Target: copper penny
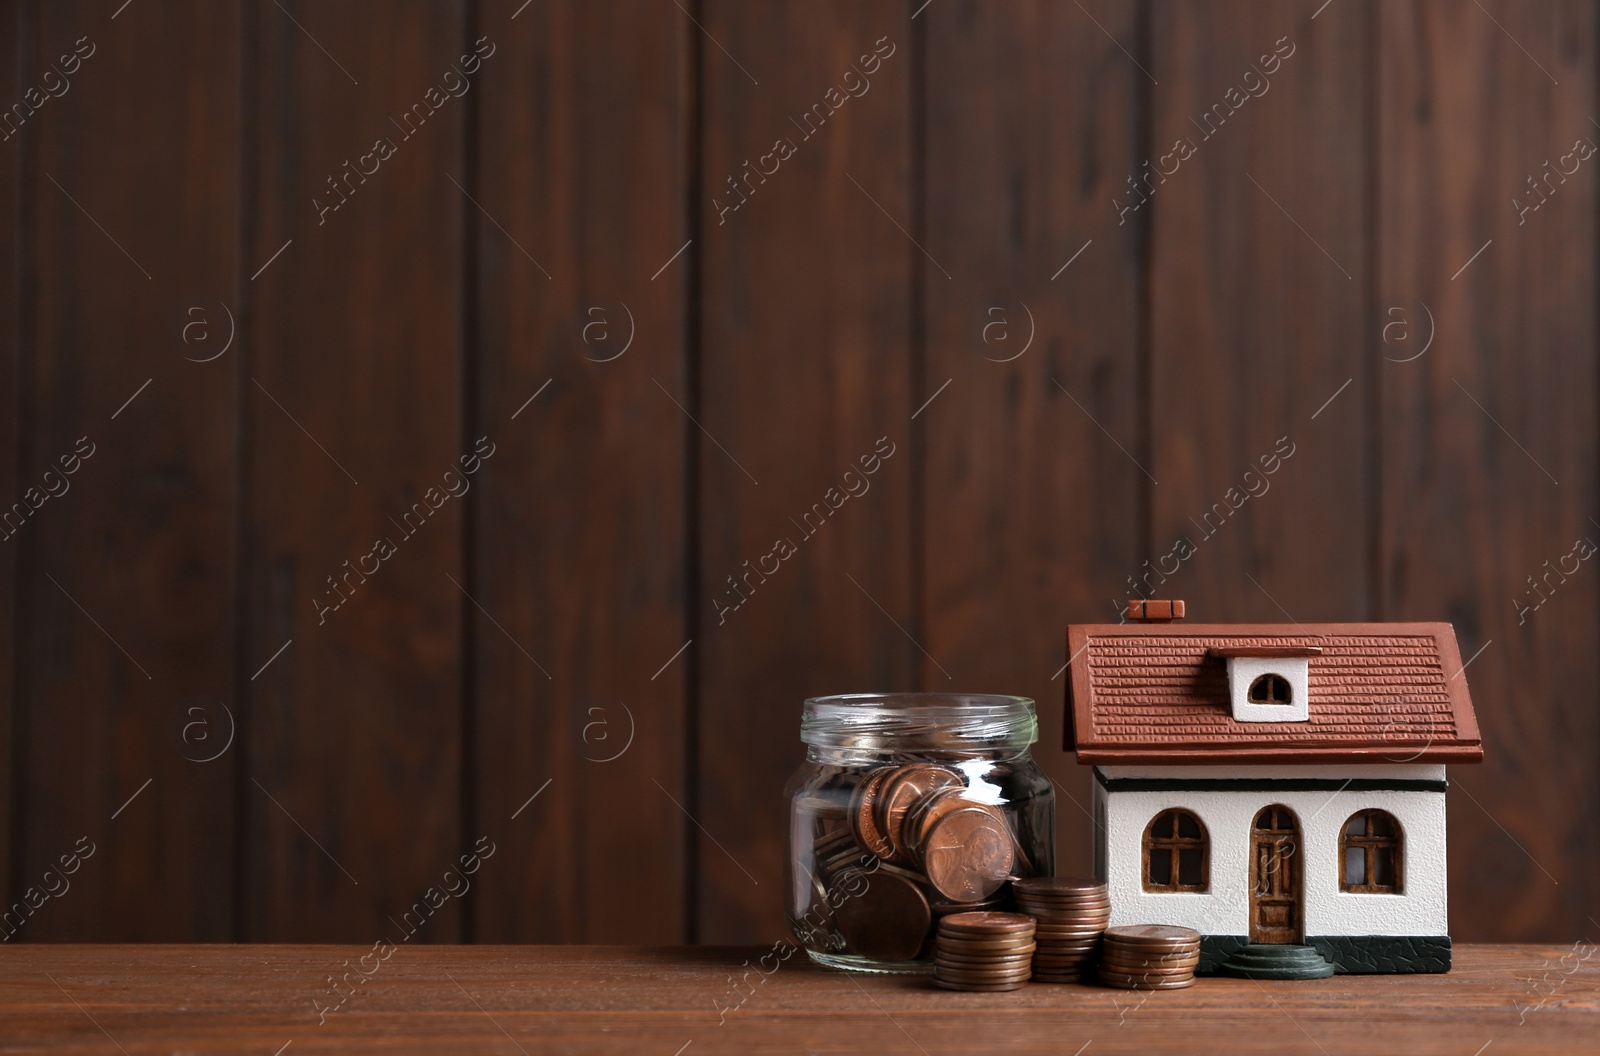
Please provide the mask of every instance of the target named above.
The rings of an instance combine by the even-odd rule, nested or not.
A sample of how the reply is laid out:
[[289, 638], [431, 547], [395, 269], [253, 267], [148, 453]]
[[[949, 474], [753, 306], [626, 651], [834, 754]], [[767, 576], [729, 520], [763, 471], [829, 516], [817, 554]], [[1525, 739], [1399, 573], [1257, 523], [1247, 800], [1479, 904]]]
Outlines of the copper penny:
[[1101, 970], [1118, 972], [1128, 974], [1141, 974], [1164, 975], [1184, 973], [1192, 974], [1198, 964], [1198, 956], [1189, 962], [1165, 965], [1142, 964], [1102, 959], [1098, 962]]
[[859, 893], [840, 902], [834, 911], [840, 933], [844, 936], [851, 952], [880, 960], [899, 961], [914, 959], [923, 947], [931, 922], [931, 916], [926, 899], [918, 885], [903, 877], [881, 872], [868, 876], [861, 874], [867, 885]]
[[997, 952], [1006, 950], [1035, 947], [1036, 941], [1033, 936], [1025, 933], [988, 935], [960, 933], [940, 932], [936, 937], [937, 944], [942, 947], [979, 952]]
[[1027, 964], [1015, 969], [996, 970], [970, 970], [953, 968], [942, 965], [937, 965], [934, 972], [935, 978], [951, 981], [983, 984], [1005, 982], [1015, 980], [1024, 980], [1032, 974]]
[[1006, 992], [1020, 989], [1027, 985], [1027, 980], [1022, 980], [997, 984], [972, 984], [955, 982], [941, 979], [936, 976], [932, 979], [935, 986], [946, 989], [969, 992], [988, 993]]
[[1037, 920], [1036, 929], [1037, 934], [1048, 934], [1072, 937], [1079, 937], [1087, 935], [1100, 935], [1105, 931], [1105, 925], [1095, 921], [1079, 922], [1071, 922], [1034, 918]]
[[1004, 935], [1033, 934], [1034, 921], [1024, 915], [1011, 913], [987, 911], [977, 911], [953, 914], [942, 919], [940, 926], [941, 933], [974, 933], [986, 935]]
[[1031, 962], [1034, 957], [1034, 951], [1027, 948], [1018, 950], [999, 952], [972, 952], [953, 950], [946, 947], [939, 947], [935, 952], [936, 963], [987, 965], [1015, 964]]
[[933, 763], [917, 763], [900, 767], [885, 781], [877, 800], [877, 825], [886, 835], [893, 849], [895, 860], [910, 860], [912, 850], [904, 827], [907, 814], [913, 806], [937, 790], [965, 786], [965, 777], [959, 772]]
[[1193, 975], [1182, 978], [1167, 980], [1152, 981], [1137, 977], [1118, 976], [1102, 973], [1097, 977], [1100, 983], [1107, 986], [1126, 989], [1150, 990], [1187, 988], [1195, 984]]
[[934, 954], [934, 961], [946, 965], [1024, 965], [1034, 962], [1034, 950], [1009, 950], [1003, 954], [959, 954], [953, 950], [941, 950]]
[[1043, 906], [1026, 899], [1017, 899], [1016, 903], [1018, 910], [1043, 920], [1051, 921], [1070, 922], [1089, 920], [1109, 922], [1111, 907], [1107, 904], [1062, 909], [1057, 907]]
[[893, 852], [885, 835], [878, 827], [876, 821], [876, 802], [884, 783], [893, 772], [893, 768], [884, 767], [871, 772], [852, 794], [850, 817], [857, 841], [868, 851], [880, 857], [887, 857]]
[[975, 902], [957, 902], [941, 899], [931, 903], [931, 908], [935, 915], [941, 917], [955, 913], [987, 910], [1006, 911], [1007, 907], [1005, 900], [1000, 898], [992, 898]]
[[924, 797], [908, 812], [902, 825], [913, 854], [920, 858], [924, 852], [928, 838], [934, 826], [946, 815], [957, 810], [969, 809], [985, 811], [1003, 823], [1004, 815], [996, 806], [968, 798], [966, 787], [953, 787], [935, 790]]
[[1121, 955], [1102, 955], [1098, 962], [1104, 967], [1119, 971], [1135, 972], [1147, 970], [1154, 971], [1166, 971], [1172, 969], [1191, 969], [1198, 964], [1200, 954], [1196, 953], [1182, 958], [1158, 959]]
[[1074, 937], [1066, 937], [1057, 935], [1041, 934], [1035, 936], [1035, 940], [1042, 947], [1057, 950], [1074, 950], [1081, 949], [1092, 950], [1099, 946], [1098, 935], [1093, 935]]
[[1151, 970], [1131, 970], [1113, 966], [1102, 965], [1098, 969], [1101, 974], [1155, 982], [1183, 978], [1192, 978], [1195, 974], [1192, 968], [1159, 971]]
[[1199, 932], [1182, 926], [1146, 925], [1126, 925], [1109, 928], [1105, 931], [1108, 938], [1119, 942], [1142, 945], [1199, 943], [1201, 937]]
[[1030, 877], [1017, 880], [1014, 886], [1019, 894], [1057, 895], [1078, 893], [1106, 895], [1108, 888], [1105, 882], [1090, 879], [1067, 877]]
[[1046, 902], [1018, 894], [1015, 900], [1019, 906], [1037, 910], [1046, 915], [1076, 915], [1099, 912], [1108, 912], [1110, 908], [1110, 901], [1105, 899], [1092, 902], [1070, 904]]
[[923, 863], [930, 881], [941, 894], [958, 901], [974, 901], [986, 898], [1002, 887], [1009, 877], [1015, 861], [1014, 849], [1009, 828], [987, 811], [963, 808], [946, 814], [933, 826], [921, 848]]
[[959, 948], [952, 948], [947, 945], [935, 945], [934, 954], [935, 961], [969, 961], [989, 963], [1005, 960], [1031, 960], [1037, 951], [1032, 946], [1000, 950], [978, 950]]
[[1020, 974], [1028, 974], [1031, 970], [1031, 961], [1025, 958], [1019, 961], [1012, 961], [995, 963], [973, 962], [956, 962], [941, 960], [936, 962], [936, 971], [940, 973], [962, 973], [981, 974], [991, 977], [1009, 977]]
[[1200, 955], [1199, 950], [1176, 951], [1164, 953], [1150, 950], [1131, 949], [1122, 947], [1109, 946], [1103, 951], [1106, 958], [1154, 964], [1164, 964], [1197, 959]]

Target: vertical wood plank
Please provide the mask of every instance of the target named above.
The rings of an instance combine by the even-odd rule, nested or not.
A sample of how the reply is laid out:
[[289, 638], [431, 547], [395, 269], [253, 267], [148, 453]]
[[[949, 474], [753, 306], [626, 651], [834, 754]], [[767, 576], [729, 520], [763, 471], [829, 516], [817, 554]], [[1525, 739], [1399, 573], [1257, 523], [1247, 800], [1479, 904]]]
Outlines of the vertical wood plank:
[[1134, 574], [1134, 594], [1187, 599], [1190, 620], [1298, 621], [1360, 619], [1368, 614], [1367, 396], [1370, 367], [1363, 317], [1366, 283], [1366, 9], [1358, 4], [1326, 9], [1317, 17], [1256, 0], [1205, 4], [1155, 3], [1151, 75], [1159, 84], [1151, 119], [1150, 167], [1119, 200], [1152, 223], [1151, 304], [1152, 551]]
[[[461, 3], [411, 2], [387, 5], [381, 18], [355, 7], [285, 2], [255, 4], [250, 25], [258, 55], [259, 215], [245, 259], [251, 278], [248, 494], [246, 670], [250, 670], [250, 780], [244, 788], [252, 837], [246, 856], [246, 938], [282, 941], [372, 941], [402, 926], [413, 942], [458, 940], [461, 899], [448, 897], [430, 915], [428, 890], [441, 889], [460, 852], [462, 537], [462, 458], [475, 456], [463, 430], [462, 233], [468, 204], [451, 179], [463, 171], [468, 82], [456, 68], [470, 55]], [[509, 60], [503, 51], [479, 63]]]
[[927, 343], [926, 394], [950, 384], [918, 417], [926, 436], [925, 580], [929, 655], [921, 666], [925, 686], [1030, 695], [1040, 708], [1041, 736], [1034, 755], [1058, 783], [1058, 870], [1087, 872], [1093, 844], [1088, 775], [1062, 747], [1064, 636], [1068, 622], [1114, 618], [1111, 606], [1126, 592], [1122, 578], [1141, 560], [1139, 511], [1148, 481], [1134, 459], [1140, 457], [1139, 366], [1142, 224], [1120, 222], [1110, 203], [1142, 158], [1138, 122], [1146, 76], [1120, 46], [1140, 48], [1134, 2], [1089, 4], [1091, 14], [1069, 5], [1030, 3], [998, 10], [968, 3], [927, 8], [927, 242], [952, 279], [922, 259]]
[[[0, 256], [0, 373], [9, 380], [8, 395], [0, 400], [0, 437], [4, 437], [4, 456], [0, 458], [0, 492], [8, 503], [16, 493], [20, 432], [22, 365], [21, 279], [29, 235], [24, 227], [25, 210], [21, 178], [23, 149], [20, 133], [0, 126], [0, 207], [16, 218], [12, 242]], [[5, 682], [0, 685], [0, 788], [6, 796], [6, 806], [0, 810], [0, 894], [9, 906], [13, 892], [10, 882], [13, 849], [14, 821], [25, 808], [21, 788], [13, 784], [13, 759], [19, 748], [14, 703], [18, 686], [14, 647], [22, 599], [16, 594], [18, 548], [8, 534], [0, 537], [0, 673]], [[8, 98], [21, 98], [24, 56], [31, 42], [31, 23], [26, 20], [23, 0], [0, 0], [0, 39], [12, 42], [0, 48], [0, 91]]]
[[486, 67], [481, 93], [477, 206], [468, 206], [478, 248], [482, 360], [481, 431], [495, 436], [501, 450], [480, 477], [473, 607], [481, 828], [501, 849], [481, 874], [478, 941], [682, 942], [686, 936], [685, 816], [663, 790], [683, 801], [687, 673], [684, 568], [688, 422], [662, 390], [684, 399], [686, 371], [684, 325], [689, 251], [666, 265], [690, 237], [684, 216], [691, 25], [673, 5], [505, 0], [484, 5], [481, 31], [503, 40], [507, 59]]
[[[94, 848], [59, 901], [45, 902], [25, 928], [25, 938], [65, 940], [221, 940], [230, 928], [233, 751], [201, 764], [198, 738], [181, 739], [191, 717], [224, 737], [232, 668], [230, 604], [235, 488], [232, 406], [237, 354], [195, 363], [228, 340], [228, 311], [237, 308], [238, 12], [230, 6], [194, 2], [167, 13], [135, 6], [112, 21], [109, 9], [40, 5], [34, 69], [41, 82], [71, 86], [32, 113], [20, 136], [34, 138], [36, 342], [27, 394], [32, 423], [21, 485], [57, 489], [10, 541], [25, 564], [31, 612], [22, 640], [28, 657], [19, 704], [27, 710], [24, 762], [27, 791], [20, 884], [44, 884], [44, 872], [86, 839]], [[201, 712], [182, 714], [191, 698]]]
[[[909, 332], [911, 275], [917, 250], [905, 233], [912, 211], [909, 135], [910, 33], [906, 5], [887, 2], [772, 8], [712, 0], [700, 18], [713, 45], [704, 48], [703, 244], [703, 345], [700, 383], [701, 567], [696, 643], [701, 665], [698, 768], [691, 810], [699, 827], [698, 940], [770, 940], [786, 933], [778, 891], [786, 842], [786, 811], [779, 790], [805, 756], [797, 735], [801, 700], [809, 695], [911, 685], [917, 653], [899, 626], [911, 625], [909, 484], [912, 474]], [[889, 455], [857, 498], [845, 497], [845, 474], [882, 439]], [[673, 398], [694, 410], [693, 393], [673, 392]], [[814, 504], [822, 506], [810, 529], [801, 526]]]
[[1596, 86], [1596, 16], [1591, 4], [1561, 3], [1532, 8], [1484, 2], [1385, 5], [1379, 27], [1380, 238], [1380, 325], [1403, 324], [1372, 344], [1394, 362], [1380, 362], [1382, 422], [1382, 567], [1386, 616], [1401, 619], [1450, 618], [1460, 635], [1486, 751], [1485, 764], [1452, 771], [1450, 843], [1453, 931], [1461, 941], [1569, 941], [1588, 934], [1600, 885], [1600, 839], [1591, 820], [1599, 794], [1600, 723], [1588, 688], [1595, 682], [1600, 577], [1573, 544], [1600, 544], [1596, 512], [1596, 163], [1572, 156], [1575, 140], [1600, 143], [1592, 118]]

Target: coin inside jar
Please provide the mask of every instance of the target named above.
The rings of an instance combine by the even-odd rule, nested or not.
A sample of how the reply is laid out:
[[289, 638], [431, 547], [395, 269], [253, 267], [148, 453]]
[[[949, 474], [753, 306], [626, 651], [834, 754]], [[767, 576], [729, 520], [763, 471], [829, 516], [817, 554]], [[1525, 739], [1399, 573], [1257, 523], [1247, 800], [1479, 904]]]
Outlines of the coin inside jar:
[[932, 919], [927, 900], [916, 883], [903, 876], [881, 870], [869, 876], [861, 871], [846, 870], [841, 877], [846, 895], [834, 909], [834, 916], [851, 952], [881, 960], [902, 961], [916, 958], [924, 945]]
[[876, 804], [884, 783], [893, 772], [892, 768], [885, 767], [874, 771], [857, 787], [852, 796], [850, 811], [850, 819], [857, 842], [869, 852], [879, 857], [887, 857], [894, 851], [882, 829], [878, 827]]
[[937, 764], [924, 763], [899, 766], [885, 782], [877, 799], [877, 824], [886, 836], [896, 861], [911, 861], [912, 850], [905, 827], [908, 811], [931, 793], [940, 789], [964, 786], [965, 781], [961, 773]]
[[1009, 877], [1015, 862], [1013, 840], [1004, 821], [983, 809], [958, 809], [945, 814], [934, 823], [921, 850], [926, 875], [939, 893], [952, 900], [970, 902], [985, 899], [999, 890]]

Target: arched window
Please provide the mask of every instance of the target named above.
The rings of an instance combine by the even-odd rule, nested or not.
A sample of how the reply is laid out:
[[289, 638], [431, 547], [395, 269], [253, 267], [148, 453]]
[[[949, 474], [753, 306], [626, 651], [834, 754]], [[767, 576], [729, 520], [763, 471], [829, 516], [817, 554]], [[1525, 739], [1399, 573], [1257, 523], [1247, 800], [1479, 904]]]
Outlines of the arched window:
[[1172, 809], [1161, 812], [1151, 821], [1144, 834], [1143, 846], [1144, 854], [1143, 889], [1152, 892], [1203, 892], [1208, 890], [1209, 842], [1205, 828], [1195, 815], [1185, 810]]
[[1403, 886], [1403, 835], [1400, 825], [1392, 815], [1382, 810], [1370, 809], [1358, 812], [1348, 819], [1341, 834], [1341, 891], [1358, 893], [1400, 894]]
[[1256, 678], [1250, 685], [1247, 695], [1248, 702], [1252, 704], [1270, 704], [1287, 705], [1291, 703], [1292, 696], [1289, 682], [1284, 678], [1275, 674], [1267, 674]]

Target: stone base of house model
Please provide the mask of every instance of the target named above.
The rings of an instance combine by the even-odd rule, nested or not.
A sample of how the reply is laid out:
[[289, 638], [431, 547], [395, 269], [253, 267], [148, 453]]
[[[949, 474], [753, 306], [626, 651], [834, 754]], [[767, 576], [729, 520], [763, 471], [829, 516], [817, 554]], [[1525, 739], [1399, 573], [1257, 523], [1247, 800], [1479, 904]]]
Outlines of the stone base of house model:
[[[1396, 974], [1449, 972], [1451, 965], [1451, 939], [1448, 935], [1418, 936], [1369, 935], [1365, 936], [1345, 936], [1307, 937], [1305, 941], [1334, 966], [1338, 974]], [[1247, 936], [1205, 935], [1202, 939], [1198, 974], [1214, 974], [1227, 959], [1250, 943]]]

